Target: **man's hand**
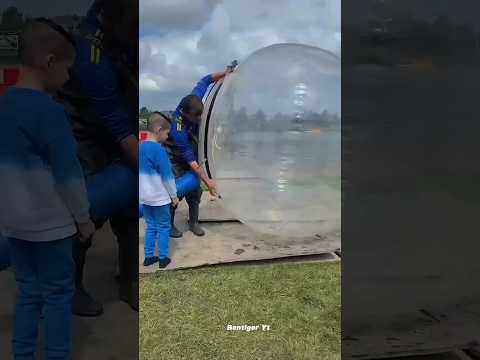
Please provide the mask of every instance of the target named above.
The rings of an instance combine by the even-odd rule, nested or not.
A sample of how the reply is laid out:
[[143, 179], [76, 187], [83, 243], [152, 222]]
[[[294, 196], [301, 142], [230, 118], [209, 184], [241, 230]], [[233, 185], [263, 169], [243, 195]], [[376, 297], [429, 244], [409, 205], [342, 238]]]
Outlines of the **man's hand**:
[[85, 243], [92, 237], [96, 230], [95, 226], [91, 220], [86, 221], [88, 222], [82, 223], [77, 223], [77, 227], [79, 235], [79, 238], [80, 242]]
[[172, 201], [172, 205], [175, 209], [177, 207], [179, 203], [179, 199], [175, 197], [176, 198], [172, 198], [171, 201]]
[[207, 183], [206, 181], [206, 186], [207, 186], [209, 191], [212, 196], [217, 196], [217, 191], [216, 184], [213, 180], [209, 179]]
[[236, 68], [238, 64], [237, 60], [235, 60], [228, 66], [227, 67], [226, 74], [232, 73]]
[[217, 191], [215, 182], [211, 179], [207, 175], [205, 170], [195, 161], [194, 161], [190, 163], [189, 164], [191, 168], [200, 178], [203, 182], [208, 188], [210, 193], [213, 197], [217, 195]]

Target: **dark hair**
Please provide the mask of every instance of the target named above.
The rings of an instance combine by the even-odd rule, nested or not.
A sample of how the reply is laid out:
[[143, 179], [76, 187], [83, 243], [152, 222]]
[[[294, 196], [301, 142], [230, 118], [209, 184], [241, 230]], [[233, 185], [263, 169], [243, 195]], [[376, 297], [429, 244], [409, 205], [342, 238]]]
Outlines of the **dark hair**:
[[38, 31], [41, 31], [40, 26], [43, 25], [58, 34], [75, 49], [75, 42], [72, 36], [60, 25], [50, 19], [41, 17], [26, 22], [21, 32], [19, 42], [19, 53], [21, 61], [24, 65], [31, 65], [41, 48], [46, 49], [51, 46], [50, 50], [55, 51], [57, 56], [60, 58], [67, 58], [71, 53], [69, 47], [62, 42], [61, 43], [56, 40], [52, 43], [46, 44], [38, 40]]
[[166, 115], [159, 111], [154, 111], [153, 113], [152, 111], [152, 116], [153, 114], [161, 116], [163, 118], [171, 125], [171, 119]]
[[124, 1], [116, 0], [95, 0], [95, 7], [98, 12], [102, 11], [106, 19], [110, 22], [116, 24], [120, 23], [122, 18], [124, 15]]
[[186, 96], [181, 100], [179, 107], [183, 110], [182, 111], [186, 113], [190, 113], [192, 109], [193, 108], [197, 105], [199, 105], [203, 106], [202, 99], [199, 97], [191, 94]]
[[74, 39], [63, 27], [52, 20], [47, 18], [42, 17], [32, 20], [35, 22], [44, 24], [48, 26], [55, 31], [63, 36], [71, 45], [75, 47], [75, 43]]
[[[164, 116], [157, 112], [153, 112], [151, 116], [148, 121], [147, 129], [148, 131], [153, 133], [158, 128], [165, 130], [170, 129], [171, 127], [170, 121], [167, 120]], [[162, 117], [157, 117], [160, 115]]]

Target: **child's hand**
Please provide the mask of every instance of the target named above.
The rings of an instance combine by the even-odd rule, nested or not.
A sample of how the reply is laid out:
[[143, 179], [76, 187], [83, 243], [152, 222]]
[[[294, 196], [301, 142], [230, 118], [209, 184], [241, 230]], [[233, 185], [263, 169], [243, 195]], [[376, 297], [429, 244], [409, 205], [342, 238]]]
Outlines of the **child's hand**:
[[91, 220], [88, 220], [87, 222], [80, 224], [77, 223], [77, 226], [79, 234], [79, 238], [82, 243], [86, 242], [92, 237], [96, 230], [95, 226]]
[[179, 199], [177, 198], [172, 198], [172, 205], [175, 209], [177, 207], [179, 203]]

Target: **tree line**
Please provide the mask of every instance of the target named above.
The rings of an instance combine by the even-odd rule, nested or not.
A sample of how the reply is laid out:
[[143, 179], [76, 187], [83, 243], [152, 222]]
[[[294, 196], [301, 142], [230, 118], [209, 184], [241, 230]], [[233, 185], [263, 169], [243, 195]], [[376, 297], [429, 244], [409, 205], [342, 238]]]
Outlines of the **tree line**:
[[[279, 132], [287, 130], [297, 130], [319, 128], [325, 130], [336, 130], [340, 129], [341, 120], [339, 114], [325, 110], [320, 113], [313, 111], [283, 113], [279, 112], [273, 115], [267, 116], [264, 111], [260, 109], [256, 111], [249, 112], [243, 107], [238, 110], [231, 109], [226, 119], [218, 119], [220, 122], [225, 121], [229, 121], [228, 128], [234, 131], [270, 131]], [[145, 107], [139, 109], [139, 127], [141, 131], [146, 129], [148, 124], [148, 120], [152, 111]], [[228, 124], [219, 124], [224, 126]]]

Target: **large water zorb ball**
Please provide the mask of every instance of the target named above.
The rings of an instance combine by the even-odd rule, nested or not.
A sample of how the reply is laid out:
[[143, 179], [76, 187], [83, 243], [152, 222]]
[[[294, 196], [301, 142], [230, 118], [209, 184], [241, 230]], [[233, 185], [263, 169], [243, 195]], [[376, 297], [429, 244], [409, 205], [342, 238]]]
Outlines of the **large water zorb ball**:
[[335, 55], [318, 48], [294, 44], [280, 44], [264, 48], [254, 53], [226, 78], [217, 96], [211, 115], [210, 154], [213, 171], [224, 205], [242, 222], [261, 232], [283, 236], [296, 237], [312, 236], [319, 234], [326, 235], [340, 232], [341, 196], [340, 166], [341, 154], [341, 93], [340, 60]]

